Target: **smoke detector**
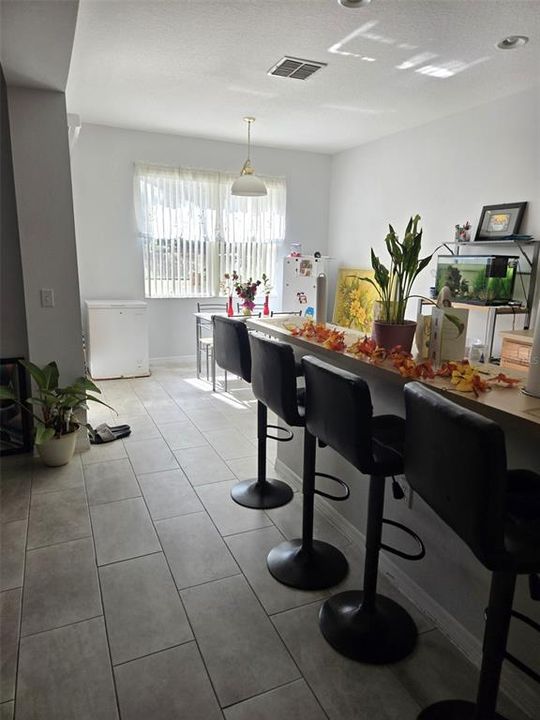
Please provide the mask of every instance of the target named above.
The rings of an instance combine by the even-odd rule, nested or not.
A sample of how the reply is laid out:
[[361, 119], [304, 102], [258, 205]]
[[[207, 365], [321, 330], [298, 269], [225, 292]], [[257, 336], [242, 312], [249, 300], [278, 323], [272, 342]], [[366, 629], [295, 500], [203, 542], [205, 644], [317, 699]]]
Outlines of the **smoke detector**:
[[286, 56], [275, 65], [268, 71], [267, 75], [303, 80], [305, 80], [319, 70], [328, 64], [317, 61], [313, 61]]
[[497, 45], [498, 48], [504, 50], [516, 49], [525, 45], [530, 39], [526, 36], [517, 35], [515, 36], [509, 36], [500, 41]]
[[347, 8], [357, 8], [364, 7], [370, 4], [372, 0], [338, 0], [338, 4], [339, 4]]

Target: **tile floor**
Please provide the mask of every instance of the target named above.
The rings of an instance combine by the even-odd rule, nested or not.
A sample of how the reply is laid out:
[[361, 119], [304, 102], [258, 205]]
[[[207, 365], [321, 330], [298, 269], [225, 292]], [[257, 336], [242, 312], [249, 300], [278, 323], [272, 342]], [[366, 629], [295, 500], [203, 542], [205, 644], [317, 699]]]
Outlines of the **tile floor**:
[[[393, 666], [372, 667], [348, 661], [334, 652], [319, 634], [317, 616], [321, 600], [328, 593], [295, 591], [276, 583], [265, 568], [266, 553], [285, 538], [299, 535], [301, 506], [299, 494], [288, 506], [267, 512], [244, 509], [233, 503], [229, 495], [231, 485], [256, 473], [255, 404], [247, 386], [233, 382], [231, 394], [211, 394], [208, 384], [196, 380], [192, 365], [155, 366], [151, 378], [100, 383], [105, 399], [119, 411], [119, 417], [98, 406], [93, 408], [91, 422], [130, 423], [133, 432], [128, 439], [93, 448], [62, 468], [48, 469], [32, 458], [9, 458], [3, 463], [1, 516], [2, 542], [0, 601], [2, 632], [0, 720], [172, 720], [180, 717], [189, 720], [414, 720], [422, 707], [445, 697], [473, 698], [477, 673], [435, 627], [402, 597], [420, 629], [418, 648], [410, 658]], [[343, 587], [361, 587], [362, 552], [322, 515], [317, 515], [316, 535], [345, 549], [352, 570]], [[509, 720], [523, 720], [524, 714], [503, 702]], [[399, 593], [382, 577], [381, 591], [399, 598]]]

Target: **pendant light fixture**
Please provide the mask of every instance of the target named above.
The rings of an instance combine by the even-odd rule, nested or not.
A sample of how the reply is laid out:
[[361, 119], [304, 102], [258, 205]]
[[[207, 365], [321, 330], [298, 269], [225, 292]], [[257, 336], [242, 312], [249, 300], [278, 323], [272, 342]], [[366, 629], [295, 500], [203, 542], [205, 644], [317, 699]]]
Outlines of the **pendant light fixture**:
[[255, 117], [245, 117], [244, 120], [248, 126], [248, 131], [247, 135], [248, 141], [248, 151], [247, 158], [243, 166], [239, 177], [234, 182], [231, 189], [231, 194], [236, 196], [253, 197], [263, 196], [267, 195], [267, 190], [262, 180], [255, 175], [251, 163], [250, 153], [251, 147], [251, 124], [255, 121]]

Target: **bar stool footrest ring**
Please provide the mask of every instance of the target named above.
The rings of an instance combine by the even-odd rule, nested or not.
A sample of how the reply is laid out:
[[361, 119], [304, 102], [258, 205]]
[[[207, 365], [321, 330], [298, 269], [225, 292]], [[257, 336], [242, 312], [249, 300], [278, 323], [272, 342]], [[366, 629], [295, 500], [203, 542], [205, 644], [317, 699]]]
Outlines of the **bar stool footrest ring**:
[[[476, 704], [471, 702], [460, 700], [445, 700], [436, 703], [426, 708], [418, 715], [417, 720], [475, 720], [476, 716]], [[505, 720], [507, 719], [496, 712], [492, 720]]]
[[320, 472], [316, 472], [314, 477], [323, 477], [327, 479], [331, 480], [337, 483], [345, 489], [345, 494], [341, 496], [336, 496], [318, 489], [314, 489], [314, 494], [316, 494], [334, 501], [343, 501], [348, 499], [350, 495], [350, 489], [348, 485], [341, 479], [329, 474]]
[[426, 553], [424, 544], [420, 537], [413, 531], [409, 528], [402, 524], [393, 520], [383, 519], [382, 523], [398, 528], [414, 539], [418, 545], [420, 549], [418, 553], [414, 554], [407, 553], [391, 546], [381, 543], [380, 548], [407, 560], [414, 561], [422, 560]]
[[282, 427], [284, 426], [272, 425], [269, 424], [265, 427], [274, 429], [288, 434], [284, 436], [266, 434], [266, 438], [269, 439], [275, 440], [279, 442], [287, 442], [292, 440], [294, 436], [293, 432], [288, 428]]
[[[540, 674], [523, 662], [507, 651], [505, 651], [505, 659], [525, 674], [536, 682], [540, 684]], [[511, 614], [513, 618], [517, 619], [530, 627], [537, 632], [540, 632], [540, 625], [531, 618], [516, 610], [512, 610]]]

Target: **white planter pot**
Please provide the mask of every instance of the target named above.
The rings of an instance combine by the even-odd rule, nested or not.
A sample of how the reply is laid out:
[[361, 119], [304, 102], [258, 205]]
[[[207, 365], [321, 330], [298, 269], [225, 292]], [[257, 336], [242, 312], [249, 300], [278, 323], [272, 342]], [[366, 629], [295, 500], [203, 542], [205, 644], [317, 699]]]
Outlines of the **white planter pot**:
[[74, 431], [59, 438], [53, 438], [42, 444], [36, 446], [41, 459], [45, 465], [54, 467], [64, 465], [70, 462], [74, 453], [78, 432]]

